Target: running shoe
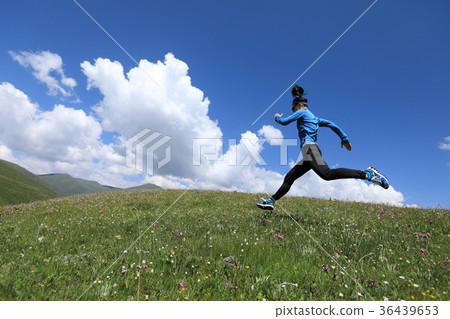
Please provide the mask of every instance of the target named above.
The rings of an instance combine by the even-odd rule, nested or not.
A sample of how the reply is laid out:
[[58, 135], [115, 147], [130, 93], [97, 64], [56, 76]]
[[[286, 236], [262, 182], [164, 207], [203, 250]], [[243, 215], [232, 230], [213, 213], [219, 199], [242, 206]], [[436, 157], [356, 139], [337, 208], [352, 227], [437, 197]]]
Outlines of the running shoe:
[[268, 199], [266, 200], [263, 198], [261, 198], [262, 201], [256, 204], [260, 209], [267, 210], [273, 210], [274, 208], [274, 201], [272, 199]]
[[379, 185], [385, 189], [388, 189], [390, 184], [389, 183], [388, 179], [382, 174], [372, 167], [370, 167], [366, 169], [365, 172], [368, 176], [368, 180], [378, 185]]

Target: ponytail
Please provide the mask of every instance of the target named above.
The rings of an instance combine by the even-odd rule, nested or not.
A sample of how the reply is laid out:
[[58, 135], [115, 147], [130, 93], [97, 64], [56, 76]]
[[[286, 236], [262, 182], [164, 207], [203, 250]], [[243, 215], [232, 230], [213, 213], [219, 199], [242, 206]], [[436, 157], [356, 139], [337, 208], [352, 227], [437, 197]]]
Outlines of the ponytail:
[[293, 110], [297, 107], [299, 103], [301, 103], [305, 106], [308, 107], [308, 104], [307, 106], [308, 99], [302, 96], [305, 94], [305, 93], [303, 88], [297, 85], [295, 85], [292, 89], [291, 93], [292, 93], [293, 98], [294, 98], [292, 103], [293, 105]]
[[304, 89], [301, 87], [297, 85], [296, 85], [293, 87], [291, 92], [293, 97], [295, 98], [296, 96], [300, 96], [300, 97], [304, 95]]

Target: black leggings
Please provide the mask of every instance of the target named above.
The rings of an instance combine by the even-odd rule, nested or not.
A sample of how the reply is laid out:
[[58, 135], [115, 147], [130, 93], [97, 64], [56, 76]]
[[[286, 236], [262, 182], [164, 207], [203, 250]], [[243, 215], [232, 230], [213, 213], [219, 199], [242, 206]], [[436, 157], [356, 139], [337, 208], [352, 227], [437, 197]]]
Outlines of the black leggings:
[[366, 179], [366, 173], [360, 170], [349, 169], [345, 168], [330, 169], [323, 159], [321, 151], [316, 144], [307, 144], [302, 149], [303, 159], [290, 170], [285, 177], [283, 183], [276, 193], [271, 197], [273, 200], [277, 200], [284, 196], [290, 189], [295, 180], [302, 176], [311, 169], [323, 179], [328, 181], [331, 180], [351, 178], [362, 179]]

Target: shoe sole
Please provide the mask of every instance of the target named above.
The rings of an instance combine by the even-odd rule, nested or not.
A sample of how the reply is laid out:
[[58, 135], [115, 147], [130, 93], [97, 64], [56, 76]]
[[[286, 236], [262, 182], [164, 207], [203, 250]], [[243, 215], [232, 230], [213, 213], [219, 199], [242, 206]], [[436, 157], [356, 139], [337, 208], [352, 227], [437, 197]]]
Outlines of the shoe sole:
[[258, 208], [265, 210], [272, 210], [275, 208], [272, 206], [266, 205], [268, 206], [256, 204]]

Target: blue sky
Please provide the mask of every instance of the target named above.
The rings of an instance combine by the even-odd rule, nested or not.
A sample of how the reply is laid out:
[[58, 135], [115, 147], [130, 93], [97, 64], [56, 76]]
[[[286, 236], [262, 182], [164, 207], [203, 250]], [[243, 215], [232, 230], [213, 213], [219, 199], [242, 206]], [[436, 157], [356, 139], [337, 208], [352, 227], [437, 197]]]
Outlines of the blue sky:
[[[450, 90], [450, 44], [448, 40], [450, 5], [447, 1], [394, 1], [380, 0], [296, 83], [306, 88], [310, 109], [315, 115], [335, 122], [348, 134], [353, 147], [351, 152], [341, 149], [338, 137], [330, 130], [323, 128], [319, 131], [319, 144], [329, 165], [362, 169], [372, 165], [387, 175], [396, 191], [403, 195], [401, 203], [425, 206], [450, 206], [450, 142], [446, 137], [450, 136], [447, 94]], [[346, 0], [340, 1], [180, 1], [96, 1], [78, 0], [79, 3], [138, 61], [146, 60], [154, 64], [164, 60], [168, 52], [187, 65], [190, 87], [198, 88], [209, 101], [207, 117], [218, 125], [225, 139], [240, 139], [242, 134], [248, 131], [255, 133], [264, 125], [271, 125], [280, 130], [285, 138], [296, 138], [295, 124], [283, 128], [273, 121], [275, 112], [290, 114], [291, 94], [286, 94], [262, 117], [252, 125], [259, 116], [373, 1]], [[120, 62], [125, 73], [138, 66], [72, 1], [35, 1], [7, 0], [0, 3], [0, 83], [9, 83], [26, 95], [31, 102], [39, 105], [38, 114], [52, 111], [57, 104], [63, 104], [66, 111], [83, 110], [83, 119], [96, 120], [102, 125], [100, 136], [102, 145], [112, 145], [123, 132], [104, 128], [105, 117], [92, 108], [102, 101], [107, 108], [107, 94], [99, 88], [107, 81], [87, 74], [80, 65], [86, 61], [93, 66], [98, 57]], [[8, 159], [19, 163], [34, 171], [61, 170], [65, 167], [71, 174], [112, 184], [119, 182], [111, 177], [112, 168], [104, 175], [96, 165], [78, 164], [84, 168], [77, 171], [77, 162], [54, 157], [47, 157], [39, 149], [29, 153], [25, 141], [14, 138], [13, 134], [3, 132], [0, 138]], [[70, 89], [70, 96], [50, 95], [48, 87], [33, 76], [31, 67], [25, 67], [12, 57], [25, 52], [34, 53], [49, 51], [62, 59], [64, 76], [75, 80], [77, 85]], [[265, 191], [272, 193], [289, 167], [279, 165], [279, 147], [266, 145], [260, 154], [269, 164], [263, 168], [278, 178], [273, 184], [266, 183]], [[196, 176], [174, 170], [161, 176], [177, 176], [187, 184]], [[298, 147], [289, 147], [289, 160], [296, 160], [299, 151]], [[167, 83], [166, 90], [182, 103], [181, 95]], [[176, 136], [178, 128], [168, 125], [165, 134]], [[204, 188], [231, 188], [205, 181]], [[143, 181], [142, 176], [121, 176], [122, 180]], [[87, 91], [88, 78], [96, 83]], [[317, 188], [313, 196], [324, 197]], [[97, 155], [91, 160], [98, 165]]]

